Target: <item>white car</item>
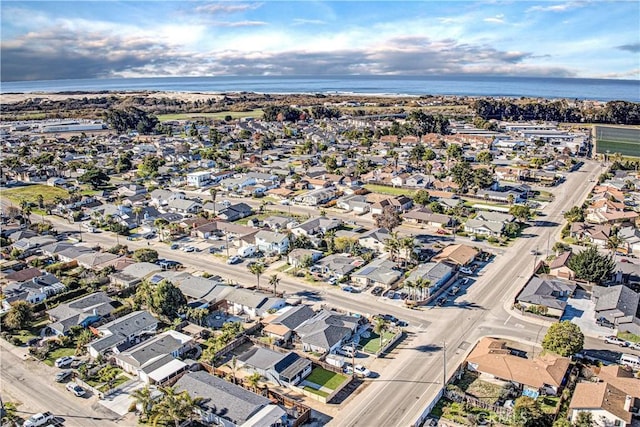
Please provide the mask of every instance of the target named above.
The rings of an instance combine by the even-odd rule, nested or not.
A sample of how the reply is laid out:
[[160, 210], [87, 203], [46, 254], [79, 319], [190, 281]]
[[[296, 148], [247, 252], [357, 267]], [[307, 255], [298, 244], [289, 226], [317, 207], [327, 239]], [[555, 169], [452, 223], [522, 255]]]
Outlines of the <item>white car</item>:
[[56, 359], [54, 363], [56, 367], [61, 368], [69, 367], [74, 360], [74, 358], [70, 356], [64, 356], [57, 359]]
[[185, 246], [182, 250], [185, 252], [194, 252], [195, 250], [196, 249], [192, 246]]
[[355, 368], [350, 365], [349, 365], [345, 367], [345, 372], [349, 375], [353, 375], [366, 378], [370, 376], [372, 372], [365, 367], [361, 365], [355, 365]]
[[469, 268], [465, 267], [461, 267], [460, 269], [460, 273], [461, 272], [465, 274], [473, 274], [473, 271]]
[[74, 394], [74, 395], [78, 397], [83, 397], [81, 396], [85, 395], [86, 391], [76, 383], [75, 382], [71, 382], [66, 385], [66, 389]]

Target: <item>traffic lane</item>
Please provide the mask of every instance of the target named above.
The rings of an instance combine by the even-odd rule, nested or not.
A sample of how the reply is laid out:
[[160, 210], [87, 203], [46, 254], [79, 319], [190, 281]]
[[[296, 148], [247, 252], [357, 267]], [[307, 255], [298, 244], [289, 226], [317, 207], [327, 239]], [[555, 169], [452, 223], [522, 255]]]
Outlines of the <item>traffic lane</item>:
[[64, 384], [59, 384], [54, 381], [55, 370], [39, 362], [30, 360], [24, 361], [16, 356], [11, 352], [3, 349], [0, 373], [2, 395], [5, 401], [10, 400], [22, 403], [18, 408], [20, 416], [26, 418], [36, 413], [48, 411], [65, 420], [65, 426], [74, 427], [94, 426], [98, 427], [112, 424], [118, 420], [117, 416], [105, 410], [92, 398], [77, 398], [64, 389]]

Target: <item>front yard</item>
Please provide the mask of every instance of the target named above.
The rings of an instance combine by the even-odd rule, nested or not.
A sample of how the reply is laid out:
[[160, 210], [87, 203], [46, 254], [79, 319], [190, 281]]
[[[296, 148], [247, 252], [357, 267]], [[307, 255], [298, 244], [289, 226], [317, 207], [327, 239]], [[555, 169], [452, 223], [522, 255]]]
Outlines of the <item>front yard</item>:
[[370, 330], [370, 337], [365, 339], [366, 338], [360, 338], [360, 343], [364, 352], [372, 354], [377, 354], [383, 346], [384, 347], [395, 335], [395, 333], [388, 331], [383, 332], [382, 344], [381, 345], [380, 335]]
[[504, 387], [502, 384], [493, 383], [481, 380], [477, 374], [465, 370], [463, 376], [458, 380], [452, 384], [451, 388], [459, 392], [465, 393], [478, 399], [488, 404], [494, 405], [501, 398]]
[[337, 389], [341, 385], [348, 379], [345, 375], [337, 373], [332, 372], [324, 369], [320, 367], [315, 367], [307, 378], [305, 378], [305, 381], [313, 383], [325, 388], [333, 390]]

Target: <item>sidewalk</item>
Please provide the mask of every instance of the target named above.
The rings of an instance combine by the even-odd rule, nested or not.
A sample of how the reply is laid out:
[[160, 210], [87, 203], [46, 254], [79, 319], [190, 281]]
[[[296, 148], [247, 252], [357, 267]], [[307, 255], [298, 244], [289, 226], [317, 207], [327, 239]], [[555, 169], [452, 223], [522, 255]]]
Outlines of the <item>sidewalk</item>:
[[4, 351], [9, 352], [22, 360], [37, 360], [29, 354], [28, 347], [18, 347], [11, 344], [4, 339], [0, 338], [0, 348]]

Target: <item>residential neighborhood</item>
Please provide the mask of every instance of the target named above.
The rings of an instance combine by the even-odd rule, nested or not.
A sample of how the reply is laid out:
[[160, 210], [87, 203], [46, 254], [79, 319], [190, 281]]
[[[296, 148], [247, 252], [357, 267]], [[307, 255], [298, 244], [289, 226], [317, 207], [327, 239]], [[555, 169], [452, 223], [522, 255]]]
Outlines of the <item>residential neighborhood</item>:
[[[162, 132], [115, 128], [111, 122], [52, 119], [2, 123], [0, 135], [3, 151], [0, 174], [2, 209], [0, 277], [3, 353], [44, 374], [37, 378], [73, 405], [83, 405], [122, 425], [155, 422], [180, 425], [266, 426], [358, 425], [374, 404], [404, 406], [387, 425], [570, 425], [588, 418], [593, 426], [632, 426], [640, 423], [640, 180], [635, 159], [593, 154], [589, 127], [566, 127], [554, 122], [451, 119], [415, 113], [350, 115], [329, 103], [321, 107], [337, 113], [321, 115], [319, 107], [285, 106], [301, 113], [293, 121], [281, 118], [167, 119], [161, 122]], [[522, 424], [524, 409], [538, 417], [535, 424]], [[60, 415], [59, 425], [77, 425], [71, 416]]]

